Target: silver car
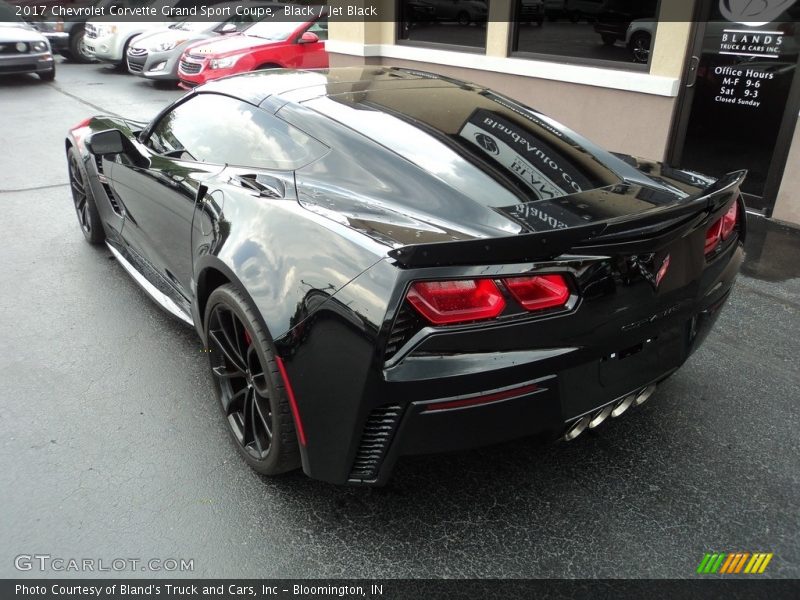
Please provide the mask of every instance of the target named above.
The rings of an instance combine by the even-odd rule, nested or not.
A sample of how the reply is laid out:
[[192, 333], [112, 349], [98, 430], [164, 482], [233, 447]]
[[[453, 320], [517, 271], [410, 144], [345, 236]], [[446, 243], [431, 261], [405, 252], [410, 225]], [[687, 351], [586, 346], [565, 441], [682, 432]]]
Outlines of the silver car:
[[0, 74], [35, 73], [44, 81], [52, 81], [55, 77], [55, 65], [50, 45], [47, 39], [15, 15], [15, 10], [5, 3], [0, 2]]
[[[178, 82], [179, 78], [177, 72], [180, 58], [185, 48], [191, 44], [220, 35], [239, 32], [253, 24], [257, 20], [248, 15], [236, 15], [235, 7], [240, 5], [239, 1], [215, 5], [216, 9], [230, 4], [231, 17], [224, 21], [212, 22], [185, 20], [166, 28], [161, 28], [146, 32], [136, 37], [129, 45], [126, 56], [128, 69], [130, 73], [154, 80]], [[248, 2], [247, 7], [264, 6], [281, 6], [268, 2]]]

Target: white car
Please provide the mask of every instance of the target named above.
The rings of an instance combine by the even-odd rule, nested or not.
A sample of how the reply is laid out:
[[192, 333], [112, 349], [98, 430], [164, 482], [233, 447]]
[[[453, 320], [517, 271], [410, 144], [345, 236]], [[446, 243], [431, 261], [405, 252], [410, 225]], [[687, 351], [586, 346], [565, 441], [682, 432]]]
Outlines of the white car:
[[634, 62], [641, 63], [647, 63], [650, 55], [652, 42], [657, 25], [656, 22], [650, 19], [639, 19], [631, 22], [626, 32], [625, 41], [626, 45], [633, 55]]
[[[102, 61], [112, 63], [118, 66], [125, 65], [127, 48], [135, 37], [145, 32], [158, 29], [163, 29], [185, 17], [176, 16], [173, 20], [166, 17], [161, 21], [119, 22], [112, 15], [88, 20], [86, 24], [84, 41], [87, 56]], [[152, 5], [158, 2], [159, 15], [162, 7], [184, 8], [194, 6], [195, 2], [191, 0], [170, 0], [166, 2], [158, 0], [124, 0], [121, 4], [131, 7], [140, 7]], [[207, 0], [202, 3], [208, 5], [217, 3], [213, 0]]]
[[123, 64], [127, 48], [133, 38], [153, 28], [162, 28], [171, 23], [114, 22], [90, 21], [86, 24], [84, 42], [87, 56], [102, 61], [119, 65]]

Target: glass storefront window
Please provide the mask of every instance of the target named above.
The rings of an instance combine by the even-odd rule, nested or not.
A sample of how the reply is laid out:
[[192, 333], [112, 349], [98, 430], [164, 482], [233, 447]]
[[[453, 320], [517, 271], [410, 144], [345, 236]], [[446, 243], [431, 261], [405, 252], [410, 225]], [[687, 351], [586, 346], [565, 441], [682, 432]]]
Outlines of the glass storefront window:
[[419, 45], [435, 45], [463, 51], [484, 51], [486, 46], [486, 32], [489, 0], [398, 0], [398, 40]]
[[[615, 68], [627, 66], [642, 68], [649, 64], [652, 44], [656, 31], [659, 0], [516, 0], [512, 36], [512, 54], [521, 57], [528, 56], [547, 59], [564, 60], [571, 62], [606, 64]], [[543, 13], [543, 18], [531, 18], [538, 10]]]

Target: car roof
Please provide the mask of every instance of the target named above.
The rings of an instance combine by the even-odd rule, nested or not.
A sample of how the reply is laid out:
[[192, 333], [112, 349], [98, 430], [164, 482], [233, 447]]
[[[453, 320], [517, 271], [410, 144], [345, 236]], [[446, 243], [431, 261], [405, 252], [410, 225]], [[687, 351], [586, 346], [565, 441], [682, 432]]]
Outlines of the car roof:
[[[490, 221], [508, 226], [496, 217], [500, 212], [513, 221], [521, 219], [529, 226], [562, 228], [639, 212], [655, 205], [670, 204], [679, 196], [689, 195], [663, 175], [651, 176], [542, 114], [485, 87], [423, 71], [396, 67], [367, 66], [311, 70], [265, 70], [213, 81], [195, 90], [228, 95], [262, 107], [331, 149], [315, 163], [297, 170], [299, 188], [325, 186], [323, 211], [340, 210], [350, 216], [361, 201], [369, 205], [366, 214], [377, 214], [374, 204], [355, 193], [337, 197], [330, 186], [348, 189], [356, 181], [381, 181], [368, 192], [384, 210], [423, 215], [435, 204], [440, 215], [462, 213], [481, 205], [491, 211]], [[515, 198], [541, 201], [538, 207], [547, 206], [548, 211], [520, 214]], [[417, 182], [416, 193], [396, 195], [396, 190], [413, 189], [402, 182], [407, 177]], [[428, 185], [437, 190], [432, 196], [418, 192]], [[396, 234], [402, 227], [391, 227]]]
[[361, 67], [347, 67], [313, 70], [296, 70], [274, 69], [252, 72], [215, 80], [200, 87], [196, 91], [219, 93], [238, 98], [253, 104], [260, 105], [268, 100], [279, 106], [289, 102], [300, 103], [319, 97], [365, 91], [396, 89], [455, 87], [477, 91], [481, 88], [468, 83], [427, 72], [405, 68], [365, 66]]
[[[283, 119], [326, 144], [335, 130], [352, 130], [376, 143], [378, 148], [403, 155], [404, 140], [416, 132], [405, 128], [402, 137], [395, 134], [401, 122], [424, 134], [425, 138], [414, 138], [421, 144], [429, 138], [458, 144], [475, 153], [475, 136], [484, 131], [493, 136], [499, 131], [504, 131], [504, 142], [514, 156], [516, 146], [530, 147], [531, 152], [579, 165], [581, 171], [590, 175], [568, 174], [572, 179], [581, 179], [583, 189], [618, 183], [619, 179], [598, 156], [609, 157], [607, 152], [537, 112], [481, 86], [424, 71], [398, 67], [365, 66], [309, 70], [263, 70], [216, 80], [197, 88], [198, 93], [210, 92], [228, 95], [256, 105], [273, 114], [280, 110]], [[300, 124], [292, 106], [312, 111], [327, 123], [320, 131], [306, 118]], [[479, 159], [489, 150], [477, 149]], [[536, 186], [536, 182], [529, 182], [527, 187]]]

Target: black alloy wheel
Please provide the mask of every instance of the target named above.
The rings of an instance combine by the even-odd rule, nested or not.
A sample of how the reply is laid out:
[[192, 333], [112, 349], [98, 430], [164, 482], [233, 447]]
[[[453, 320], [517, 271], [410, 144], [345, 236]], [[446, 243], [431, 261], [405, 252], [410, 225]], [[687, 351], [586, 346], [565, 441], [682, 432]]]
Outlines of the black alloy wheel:
[[652, 36], [648, 33], [644, 32], [640, 32], [633, 35], [630, 44], [630, 49], [634, 58], [634, 62], [641, 63], [646, 63], [649, 61]]
[[73, 200], [79, 224], [88, 243], [99, 244], [106, 238], [96, 205], [83, 170], [79, 164], [78, 155], [74, 148], [69, 148], [67, 152], [69, 181]]
[[205, 327], [211, 370], [215, 385], [215, 391], [233, 437], [240, 452], [251, 467], [263, 474], [274, 475], [297, 468], [300, 462], [294, 424], [286, 392], [276, 362], [271, 339], [255, 317], [255, 313], [242, 293], [231, 284], [216, 289], [209, 298], [206, 310]]

